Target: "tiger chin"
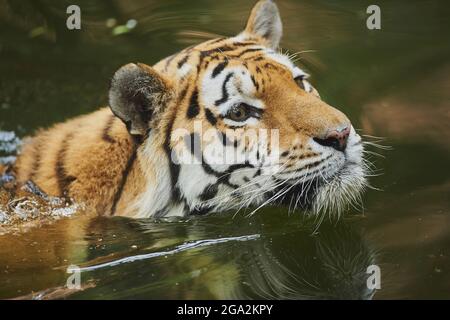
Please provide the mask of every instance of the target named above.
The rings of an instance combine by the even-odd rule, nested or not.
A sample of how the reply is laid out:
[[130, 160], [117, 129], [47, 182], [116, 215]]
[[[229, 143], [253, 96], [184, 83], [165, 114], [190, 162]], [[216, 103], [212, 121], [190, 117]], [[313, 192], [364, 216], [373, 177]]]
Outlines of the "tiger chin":
[[348, 119], [343, 113], [324, 102], [307, 79], [308, 75], [278, 50], [282, 34], [282, 25], [277, 5], [271, 1], [259, 1], [253, 9], [244, 30], [234, 37], [214, 39], [185, 49], [151, 66], [131, 63], [120, 68], [112, 77], [109, 93], [109, 107], [75, 118], [41, 131], [25, 141], [13, 170], [19, 185], [31, 181], [49, 195], [71, 198], [99, 214], [125, 216], [136, 218], [182, 216], [211, 213], [249, 207], [257, 209], [263, 206], [281, 202], [293, 209], [302, 208], [314, 213], [325, 212], [340, 214], [341, 210], [359, 200], [366, 185], [366, 170], [363, 160], [363, 143]]

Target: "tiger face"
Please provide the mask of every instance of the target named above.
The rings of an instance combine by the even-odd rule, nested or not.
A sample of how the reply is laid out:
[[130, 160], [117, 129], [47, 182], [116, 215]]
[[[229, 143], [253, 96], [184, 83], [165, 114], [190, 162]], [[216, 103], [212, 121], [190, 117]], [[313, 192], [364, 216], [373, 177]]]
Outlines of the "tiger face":
[[[139, 200], [140, 216], [161, 216], [199, 214], [251, 206], [258, 208], [269, 203], [282, 202], [294, 208], [307, 208], [316, 213], [326, 211], [339, 214], [345, 206], [358, 199], [366, 184], [366, 174], [362, 156], [363, 150], [361, 139], [346, 116], [320, 99], [319, 94], [307, 80], [308, 75], [277, 50], [282, 34], [282, 25], [277, 6], [271, 1], [259, 1], [253, 9], [244, 31], [234, 37], [215, 39], [186, 49], [161, 61], [152, 67], [141, 64], [128, 64], [117, 71], [112, 80], [110, 92], [110, 108], [127, 126], [129, 132], [141, 140], [141, 152], [149, 166], [166, 166], [153, 174], [147, 190]], [[170, 191], [163, 195], [156, 189], [166, 185]]]

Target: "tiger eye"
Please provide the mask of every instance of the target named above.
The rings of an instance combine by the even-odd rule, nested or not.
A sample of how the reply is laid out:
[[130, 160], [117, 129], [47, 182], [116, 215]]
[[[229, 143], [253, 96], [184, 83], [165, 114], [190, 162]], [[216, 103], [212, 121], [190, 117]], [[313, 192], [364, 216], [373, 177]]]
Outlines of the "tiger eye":
[[234, 121], [241, 122], [246, 120], [249, 118], [249, 114], [247, 109], [245, 105], [244, 104], [240, 104], [240, 105], [233, 107], [228, 115], [228, 118]]

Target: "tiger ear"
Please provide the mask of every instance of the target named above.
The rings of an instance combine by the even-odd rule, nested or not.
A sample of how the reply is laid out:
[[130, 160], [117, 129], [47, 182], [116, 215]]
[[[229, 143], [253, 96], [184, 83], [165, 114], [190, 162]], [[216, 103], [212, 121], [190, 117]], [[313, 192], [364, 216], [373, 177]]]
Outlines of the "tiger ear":
[[150, 128], [150, 124], [153, 116], [161, 112], [164, 108], [172, 95], [170, 86], [167, 80], [165, 79], [152, 68], [150, 66], [140, 63], [136, 64], [130, 63], [120, 68], [114, 75], [111, 81], [109, 93], [109, 102], [112, 112], [125, 123], [130, 134], [140, 136], [145, 135]]
[[253, 7], [244, 32], [251, 36], [257, 36], [263, 39], [269, 48], [276, 49], [278, 46], [282, 36], [282, 24], [277, 5], [272, 0], [261, 0]]

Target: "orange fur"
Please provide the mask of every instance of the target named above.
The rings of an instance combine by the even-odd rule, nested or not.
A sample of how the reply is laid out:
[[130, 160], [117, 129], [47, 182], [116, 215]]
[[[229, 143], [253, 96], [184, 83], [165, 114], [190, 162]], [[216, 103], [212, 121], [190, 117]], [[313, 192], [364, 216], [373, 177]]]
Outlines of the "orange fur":
[[[328, 105], [315, 95], [300, 89], [287, 67], [263, 55], [260, 50], [248, 49], [257, 46], [275, 47], [281, 36], [281, 25], [276, 7], [271, 1], [260, 1], [252, 12], [242, 38], [215, 39], [184, 50], [159, 62], [152, 68], [142, 64], [136, 65], [131, 64], [121, 69], [126, 83], [126, 71], [140, 72], [153, 81], [147, 83], [150, 89], [159, 90], [158, 94], [145, 96], [154, 103], [159, 103], [151, 121], [154, 156], [146, 153], [144, 144], [137, 144], [125, 125], [120, 119], [115, 117], [109, 108], [104, 108], [88, 115], [81, 116], [37, 133], [35, 137], [27, 140], [14, 168], [19, 184], [31, 180], [49, 194], [70, 197], [85, 203], [99, 214], [115, 213], [119, 215], [134, 216], [137, 209], [131, 205], [145, 192], [149, 183], [159, 184], [158, 173], [165, 164], [158, 163], [159, 153], [164, 153], [164, 144], [173, 129], [184, 128], [192, 131], [194, 120], [200, 120], [205, 128], [214, 127], [222, 131], [228, 128], [219, 117], [215, 125], [208, 122], [203, 108], [193, 120], [186, 117], [192, 96], [199, 85], [198, 81], [207, 69], [208, 65], [226, 61], [229, 66], [243, 66], [250, 71], [257, 86], [255, 97], [264, 102], [264, 113], [256, 128], [280, 130], [280, 150], [290, 150], [298, 148], [296, 157], [307, 157], [313, 155], [303, 144], [312, 137], [323, 137], [329, 129], [350, 123], [344, 114]], [[143, 133], [146, 124], [139, 118], [129, 118], [134, 121], [131, 133]], [[274, 27], [274, 33], [259, 29], [261, 25]], [[193, 69], [189, 72], [179, 72], [183, 65]], [[260, 19], [267, 19], [266, 14], [269, 18], [267, 25], [260, 23]], [[120, 104], [124, 98], [119, 93], [116, 97]], [[113, 113], [123, 117], [122, 109]], [[171, 91], [166, 95], [162, 94], [161, 90]]]
[[[22, 184], [30, 179], [48, 194], [58, 196], [68, 196], [85, 203], [101, 214], [108, 212], [111, 208], [113, 197], [118, 187], [128, 159], [133, 152], [134, 144], [123, 123], [112, 115], [111, 111], [107, 107], [91, 114], [73, 119], [41, 132], [35, 137], [25, 142], [24, 147], [16, 163], [15, 168], [18, 183]], [[140, 169], [137, 162], [132, 169], [132, 177], [126, 187], [132, 194], [137, 192], [140, 179]], [[125, 197], [121, 202], [126, 202], [129, 197]], [[105, 134], [110, 138], [105, 139]], [[109, 130], [105, 133], [108, 125]]]

